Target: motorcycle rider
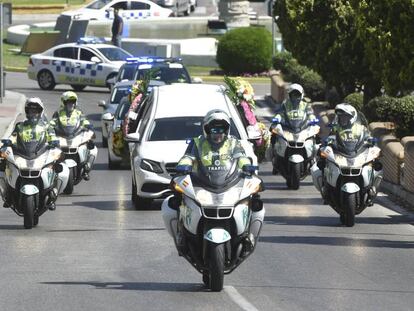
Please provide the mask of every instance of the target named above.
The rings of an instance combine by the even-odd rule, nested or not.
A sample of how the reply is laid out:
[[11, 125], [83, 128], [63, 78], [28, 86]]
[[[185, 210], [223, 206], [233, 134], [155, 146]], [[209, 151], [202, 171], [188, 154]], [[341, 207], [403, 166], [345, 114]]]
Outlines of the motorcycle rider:
[[[340, 103], [335, 108], [335, 117], [332, 125], [331, 132], [323, 144], [323, 147], [330, 145], [334, 150], [338, 149], [337, 140], [338, 138], [344, 141], [349, 140], [363, 140], [367, 144], [374, 145], [374, 140], [369, 131], [366, 125], [366, 121], [363, 115], [358, 113], [354, 107], [348, 103]], [[326, 164], [326, 159], [319, 156], [317, 165], [321, 170], [323, 175], [323, 169]], [[376, 187], [372, 186], [369, 193], [371, 200], [375, 197], [377, 193]]]
[[[20, 140], [24, 142], [38, 141], [44, 137], [49, 144], [49, 146], [53, 148], [58, 146], [59, 142], [56, 138], [54, 129], [47, 124], [44, 120], [44, 106], [40, 98], [34, 97], [27, 99], [24, 108], [25, 110], [26, 120], [17, 123], [10, 137], [13, 149], [18, 150], [18, 141]], [[54, 189], [54, 195], [50, 195], [47, 204], [49, 210], [55, 210], [56, 207], [55, 202], [57, 198], [57, 189]], [[7, 208], [11, 206], [11, 202], [7, 198], [11, 198], [9, 194], [6, 194], [6, 197], [3, 207]], [[5, 167], [6, 163], [3, 160], [0, 165], [0, 174], [4, 176]]]
[[[200, 164], [207, 168], [220, 165], [229, 158], [238, 159], [238, 168], [246, 172], [247, 167], [251, 165], [251, 159], [247, 157], [245, 151], [240, 142], [234, 137], [229, 135], [230, 127], [230, 119], [226, 112], [222, 110], [216, 109], [207, 113], [203, 120], [203, 135], [192, 139], [187, 148], [184, 155], [176, 166], [192, 166], [191, 171], [197, 171], [197, 166]], [[253, 249], [256, 242], [255, 238], [259, 233], [260, 227], [251, 224], [249, 233], [245, 240], [245, 246], [246, 253]], [[259, 195], [255, 195], [252, 200], [255, 201], [251, 206], [261, 206], [257, 210], [253, 210], [250, 224], [257, 223], [253, 221], [259, 218], [263, 221], [264, 214], [260, 213], [263, 205]], [[181, 194], [175, 192], [174, 199], [169, 201], [174, 205], [169, 207], [178, 210], [178, 206], [181, 204]]]
[[[308, 121], [316, 121], [317, 119], [314, 114], [313, 110], [310, 104], [306, 103], [304, 100], [304, 89], [300, 84], [294, 83], [289, 86], [287, 90], [287, 96], [283, 102], [282, 101], [281, 109], [274, 117], [271, 125], [269, 130], [272, 134], [271, 140], [272, 150], [274, 149], [274, 145], [276, 141], [276, 135], [272, 131], [279, 123], [283, 126], [288, 125], [287, 120], [288, 119], [298, 118], [303, 119], [306, 114]], [[273, 165], [273, 175], [278, 173], [276, 160], [278, 158], [274, 156], [272, 161]]]
[[[77, 106], [78, 98], [76, 93], [72, 91], [65, 91], [61, 96], [61, 106], [59, 110], [54, 113], [50, 122], [50, 125], [56, 130], [58, 129], [59, 125], [63, 127], [68, 126], [75, 126], [79, 120], [80, 125], [83, 130], [92, 130], [93, 128], [92, 124], [89, 122], [81, 110]], [[88, 144], [88, 148], [90, 151], [88, 159], [82, 176], [85, 181], [90, 179], [89, 173], [91, 169], [96, 158], [98, 152], [97, 148], [91, 140]]]

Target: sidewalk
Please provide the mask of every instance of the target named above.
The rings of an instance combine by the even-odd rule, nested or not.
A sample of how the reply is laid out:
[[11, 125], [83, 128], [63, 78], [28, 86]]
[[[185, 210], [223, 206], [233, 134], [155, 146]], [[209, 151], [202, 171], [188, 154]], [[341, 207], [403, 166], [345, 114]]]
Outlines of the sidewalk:
[[0, 137], [3, 138], [9, 137], [14, 127], [15, 122], [18, 117], [23, 111], [26, 98], [23, 94], [18, 93], [5, 90], [5, 97], [3, 97], [3, 101], [0, 105]]

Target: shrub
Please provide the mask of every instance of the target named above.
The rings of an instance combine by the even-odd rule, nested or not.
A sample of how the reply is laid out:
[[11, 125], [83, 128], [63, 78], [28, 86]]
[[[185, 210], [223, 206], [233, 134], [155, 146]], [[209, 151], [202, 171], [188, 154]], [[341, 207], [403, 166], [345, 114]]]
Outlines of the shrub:
[[396, 127], [396, 134], [399, 138], [409, 135], [414, 135], [414, 96], [407, 96], [400, 98], [396, 98], [388, 96], [381, 96], [375, 98], [368, 102], [368, 104], [364, 109], [367, 117], [370, 122], [377, 121], [390, 121], [395, 123]]
[[387, 96], [380, 96], [372, 99], [368, 103], [363, 109], [366, 116], [369, 122], [380, 121], [384, 122], [389, 121], [394, 122], [393, 117], [393, 107], [395, 107], [399, 104], [397, 103], [398, 99], [393, 97]]
[[354, 93], [352, 93], [346, 96], [344, 100], [344, 102], [348, 103], [353, 106], [353, 107], [359, 111], [363, 112], [363, 94], [358, 92]]
[[282, 72], [284, 80], [293, 83], [298, 83], [302, 85], [305, 91], [305, 94], [314, 101], [321, 100], [325, 100], [325, 90], [326, 86], [325, 83], [319, 74], [305, 66], [299, 64], [297, 60], [294, 58], [290, 52], [279, 52], [274, 56], [273, 61], [273, 67], [278, 70]]
[[305, 91], [305, 94], [314, 101], [323, 101], [325, 98], [325, 93], [326, 85], [324, 81], [322, 79], [320, 75], [312, 70], [307, 70], [302, 76], [300, 82], [299, 82], [303, 87]]
[[272, 50], [271, 52], [272, 40], [270, 32], [263, 28], [255, 27], [246, 27], [244, 28], [238, 28], [229, 31], [219, 40], [216, 59], [219, 66], [229, 75], [239, 75], [245, 73], [259, 73], [268, 70], [271, 66]]

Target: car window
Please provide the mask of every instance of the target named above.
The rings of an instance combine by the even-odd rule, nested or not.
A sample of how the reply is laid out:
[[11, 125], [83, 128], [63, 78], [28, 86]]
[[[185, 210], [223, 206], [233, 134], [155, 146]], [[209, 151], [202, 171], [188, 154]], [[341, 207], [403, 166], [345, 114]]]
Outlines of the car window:
[[126, 117], [125, 116], [129, 109], [130, 105], [130, 104], [129, 100], [125, 97], [123, 97], [121, 102], [118, 106], [116, 111], [115, 114], [115, 118], [118, 120], [122, 120]]
[[153, 80], [165, 82], [166, 84], [177, 83], [191, 83], [191, 80], [187, 72], [184, 68], [172, 68], [167, 65], [163, 65], [156, 68], [150, 69], [142, 69], [138, 70], [136, 75], [135, 80], [140, 80], [144, 78], [146, 73], [150, 70], [154, 70], [154, 74], [152, 77]]
[[95, 56], [97, 57], [98, 56], [91, 51], [83, 48], [81, 48], [80, 51], [80, 60], [87, 61], [91, 61], [91, 58]]
[[98, 49], [108, 60], [113, 61], [123, 61], [127, 59], [125, 58], [132, 57], [132, 55], [125, 51], [119, 48], [113, 47], [115, 48], [109, 47], [107, 48], [98, 48]]
[[132, 1], [131, 4], [131, 10], [149, 10], [151, 6], [149, 4], [142, 2], [136, 1]]
[[[176, 117], [172, 118], [163, 118], [154, 120], [148, 138], [149, 141], [161, 141], [180, 140], [184, 140], [199, 136], [203, 134], [202, 125], [203, 117]], [[239, 134], [236, 129], [233, 122], [231, 120], [231, 126], [230, 133], [237, 138], [240, 139]]]
[[117, 82], [125, 79], [129, 80], [133, 80], [134, 75], [136, 67], [136, 65], [126, 65], [122, 66], [118, 76]]
[[137, 119], [140, 120], [138, 126], [137, 130], [141, 137], [143, 136], [145, 130], [150, 117], [149, 115], [151, 110], [150, 107], [152, 106], [151, 104], [153, 100], [152, 98], [153, 97], [149, 98], [145, 101], [143, 103], [141, 106], [141, 108], [138, 112], [138, 116]]
[[63, 47], [65, 48], [56, 49], [53, 53], [54, 57], [66, 58], [71, 59], [77, 59], [78, 49], [79, 48], [73, 47]]
[[112, 104], [119, 104], [121, 100], [123, 97], [128, 95], [129, 93], [130, 88], [128, 87], [117, 87], [113, 89], [110, 102]]
[[115, 4], [111, 6], [112, 8], [116, 9], [127, 10], [128, 8], [127, 3], [126, 1], [122, 1], [122, 2], [115, 3]]
[[98, 1], [94, 1], [87, 6], [86, 7], [86, 8], [91, 9], [99, 9], [103, 8], [106, 4], [110, 3], [113, 0], [96, 0]]

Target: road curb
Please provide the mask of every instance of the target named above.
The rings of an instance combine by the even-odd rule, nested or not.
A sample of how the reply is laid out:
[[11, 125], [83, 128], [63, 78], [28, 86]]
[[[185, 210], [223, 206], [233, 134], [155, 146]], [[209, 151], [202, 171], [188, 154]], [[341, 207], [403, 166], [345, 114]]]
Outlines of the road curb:
[[27, 72], [27, 68], [25, 67], [19, 67], [5, 66], [5, 71], [10, 72]]
[[13, 103], [14, 103], [16, 107], [16, 111], [15, 115], [11, 117], [11, 121], [7, 127], [4, 133], [0, 133], [1, 138], [8, 138], [11, 134], [14, 128], [16, 121], [19, 116], [24, 110], [24, 105], [26, 100], [26, 96], [20, 93], [10, 91], [6, 91], [6, 98], [15, 97], [15, 99], [13, 99]]

